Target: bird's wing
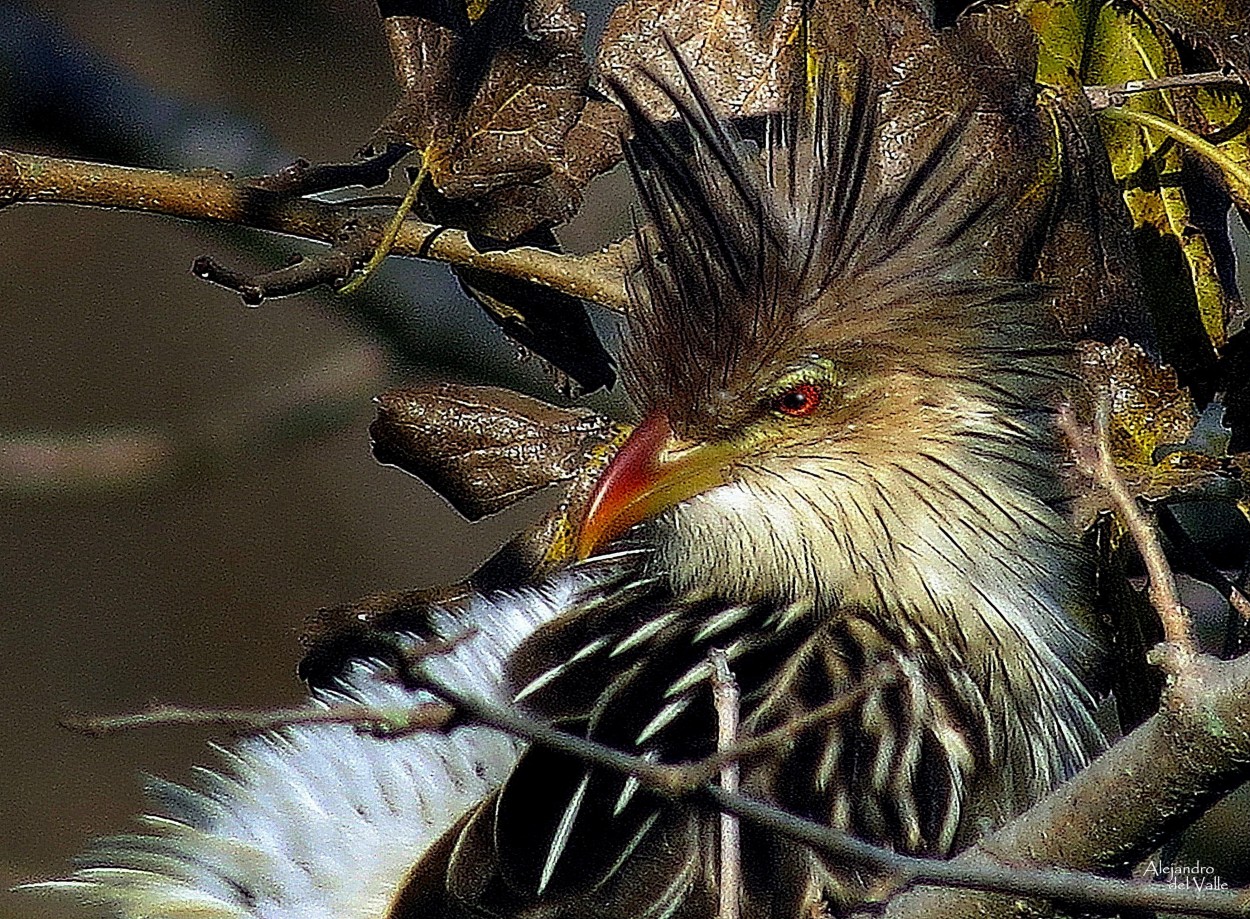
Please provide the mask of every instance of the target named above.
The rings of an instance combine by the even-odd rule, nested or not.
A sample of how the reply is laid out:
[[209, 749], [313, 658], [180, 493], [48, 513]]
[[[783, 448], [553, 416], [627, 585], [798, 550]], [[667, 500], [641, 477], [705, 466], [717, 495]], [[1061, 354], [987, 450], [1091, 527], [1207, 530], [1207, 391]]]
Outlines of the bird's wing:
[[[724, 649], [739, 687], [743, 737], [793, 725], [839, 699], [847, 705], [836, 717], [822, 718], [742, 763], [744, 790], [793, 812], [914, 854], [946, 855], [976, 834], [977, 819], [987, 816], [973, 785], [993, 778], [976, 772], [973, 754], [1000, 730], [979, 691], [963, 670], [945, 660], [932, 636], [898, 629], [858, 608], [818, 609], [811, 602], [764, 598], [740, 604], [712, 596], [676, 596], [661, 582], [640, 579], [604, 585], [581, 595], [572, 609], [525, 640], [508, 663], [518, 702], [575, 734], [665, 764], [700, 761], [717, 750], [717, 714], [712, 700], [710, 652]], [[403, 913], [410, 917], [438, 915], [455, 904], [454, 915], [528, 915], [531, 909], [557, 910], [550, 914], [630, 919], [712, 914], [718, 879], [716, 821], [695, 806], [665, 800], [632, 780], [543, 747], [527, 749], [497, 794], [473, 815], [437, 869], [421, 873], [421, 883], [440, 888], [433, 893], [409, 891], [411, 903], [438, 904], [439, 909]], [[742, 834], [749, 891], [759, 915], [798, 915], [799, 903], [763, 905], [780, 873], [809, 877], [814, 890], [851, 901], [862, 895], [862, 879], [844, 866], [816, 864], [802, 848], [781, 845], [747, 827]]]
[[[295, 725], [221, 749], [225, 768], [200, 770], [193, 788], [153, 779], [147, 789], [153, 813], [141, 818], [138, 833], [97, 840], [67, 879], [28, 885], [23, 889], [69, 896], [102, 914], [134, 919], [243, 919], [382, 919], [412, 866], [450, 828], [503, 781], [520, 753], [520, 743], [500, 732], [477, 726], [457, 728], [447, 735], [423, 734], [381, 740], [343, 724]], [[534, 629], [560, 613], [585, 583], [583, 575], [567, 574], [542, 588], [476, 598], [455, 613], [436, 608], [429, 611], [430, 638], [453, 639], [469, 635], [446, 653], [424, 660], [424, 669], [464, 692], [498, 699], [508, 695], [500, 688], [504, 660]], [[335, 689], [314, 692], [315, 706], [348, 702], [403, 709], [433, 698], [401, 688], [376, 661], [351, 662]]]

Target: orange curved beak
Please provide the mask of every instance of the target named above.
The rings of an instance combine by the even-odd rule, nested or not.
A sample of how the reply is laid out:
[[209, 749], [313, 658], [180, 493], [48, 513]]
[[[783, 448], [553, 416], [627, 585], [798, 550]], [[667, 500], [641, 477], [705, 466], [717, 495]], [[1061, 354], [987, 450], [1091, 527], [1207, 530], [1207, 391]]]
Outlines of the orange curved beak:
[[677, 440], [666, 416], [659, 412], [647, 417], [632, 433], [609, 464], [596, 484], [578, 534], [577, 557], [583, 559], [633, 526], [726, 481], [726, 472], [733, 449], [722, 443], [687, 444]]

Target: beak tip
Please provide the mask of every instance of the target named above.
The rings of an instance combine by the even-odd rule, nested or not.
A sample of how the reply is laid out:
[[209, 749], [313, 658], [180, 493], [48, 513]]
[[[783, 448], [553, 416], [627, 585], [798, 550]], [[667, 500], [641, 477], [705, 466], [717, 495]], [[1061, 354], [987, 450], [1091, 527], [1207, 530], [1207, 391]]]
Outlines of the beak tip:
[[573, 554], [577, 561], [584, 561], [596, 552], [606, 540], [609, 531], [604, 525], [603, 519], [595, 514], [593, 509], [583, 517], [574, 535]]

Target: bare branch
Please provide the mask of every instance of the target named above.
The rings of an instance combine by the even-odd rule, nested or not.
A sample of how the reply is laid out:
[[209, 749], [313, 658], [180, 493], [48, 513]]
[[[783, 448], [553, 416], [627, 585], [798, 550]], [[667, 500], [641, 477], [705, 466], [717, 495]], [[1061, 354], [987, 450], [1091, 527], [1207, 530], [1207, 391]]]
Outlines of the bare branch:
[[350, 725], [382, 737], [396, 737], [419, 732], [444, 730], [454, 722], [456, 713], [453, 707], [444, 703], [428, 702], [416, 706], [383, 708], [377, 706], [340, 704], [327, 707], [304, 707], [262, 710], [199, 709], [167, 705], [152, 706], [145, 711], [114, 716], [93, 716], [71, 715], [61, 720], [62, 725], [70, 730], [93, 737], [148, 727], [197, 726], [217, 727], [244, 734], [254, 734], [296, 725], [333, 724]]
[[[997, 865], [1048, 864], [1125, 873], [1250, 776], [1250, 655], [1229, 663], [1201, 655], [1180, 680], [1170, 686], [1163, 709], [1033, 808], [955, 859], [951, 865]], [[1015, 899], [981, 894], [953, 895], [948, 891], [927, 889], [907, 892], [890, 903], [886, 919], [954, 919], [974, 914], [985, 919], [1004, 919], [1021, 915]], [[1250, 892], [1190, 888], [1191, 907], [1154, 907], [1198, 914], [1250, 915]], [[1095, 904], [1083, 882], [1073, 878], [1065, 900]]]
[[1245, 87], [1242, 80], [1223, 71], [1211, 71], [1191, 74], [1177, 74], [1151, 79], [1128, 81], [1118, 84], [1084, 86], [1085, 93], [1093, 111], [1126, 105], [1129, 96], [1145, 92], [1188, 87], [1204, 86]]
[[[190, 708], [166, 705], [153, 706], [142, 712], [111, 716], [86, 717], [72, 714], [61, 722], [68, 729], [93, 736], [99, 736], [137, 728], [181, 726], [213, 726], [250, 734], [296, 725], [319, 724], [349, 724], [383, 737], [395, 737], [425, 731], [442, 731], [454, 724], [456, 712], [452, 706], [439, 702], [424, 702], [410, 706], [381, 706], [361, 704], [312, 705], [297, 708], [254, 710]], [[478, 633], [477, 628], [470, 628], [448, 639], [434, 639], [399, 649], [404, 667], [411, 667], [428, 658], [448, 654]]]
[[[563, 732], [516, 709], [465, 695], [438, 680], [409, 671], [400, 677], [450, 702], [467, 720], [496, 728], [602, 768], [633, 776], [655, 792], [700, 803], [802, 844], [853, 867], [893, 879], [892, 889], [923, 884], [1004, 894], [1009, 897], [982, 895], [976, 909], [1006, 908], [998, 915], [1015, 915], [1016, 897], [1077, 902], [1105, 909], [1159, 909], [1215, 917], [1244, 917], [1250, 909], [1250, 897], [1239, 891], [1196, 889], [1119, 880], [1081, 871], [1021, 867], [1027, 864], [1078, 863], [1078, 857], [1036, 858], [1032, 844], [1079, 854], [1084, 845], [1085, 863], [1106, 868], [1105, 855], [1111, 851], [1116, 867], [1123, 867], [1125, 855], [1145, 851], [1179, 823], [1194, 817], [1250, 771], [1250, 659], [1229, 663], [1203, 658], [1204, 667], [1194, 667], [1187, 685], [1201, 693], [1202, 706], [1187, 701], [1149, 721], [1118, 756], [1106, 755], [1085, 776], [1107, 761], [1096, 787], [1081, 781], [1081, 795], [1093, 795], [1099, 833], [1072, 817], [1090, 803], [1074, 804], [1062, 788], [968, 854], [950, 862], [901, 855], [714, 785], [686, 786], [684, 770], [657, 764]], [[940, 905], [959, 900], [963, 910], [946, 915], [968, 915], [969, 900], [947, 896], [914, 901], [900, 896], [889, 910], [894, 917], [935, 915]], [[1157, 782], [1185, 793], [1168, 799], [1170, 807], [1161, 809], [1157, 799], [1131, 810], [1132, 791], [1155, 791]], [[1116, 775], [1128, 775], [1128, 788], [1113, 781]], [[1093, 837], [1103, 845], [1097, 852], [1088, 848]], [[1156, 745], [1167, 745], [1168, 757]]]
[[391, 143], [379, 152], [351, 163], [341, 164], [313, 164], [301, 159], [279, 170], [274, 174], [251, 179], [247, 182], [251, 188], [285, 197], [299, 197], [351, 186], [374, 187], [384, 184], [389, 180], [392, 168], [413, 149], [407, 144]]
[[303, 292], [324, 284], [331, 287], [338, 287], [351, 275], [358, 261], [368, 251], [366, 246], [360, 245], [349, 250], [339, 246], [313, 257], [296, 256], [288, 266], [271, 271], [249, 274], [226, 267], [210, 256], [202, 256], [193, 261], [192, 272], [198, 277], [238, 293], [245, 304], [255, 306], [270, 297], [278, 297]]
[[712, 756], [700, 762], [674, 767], [685, 771], [684, 782], [687, 788], [705, 784], [715, 777], [727, 763], [747, 760], [774, 751], [791, 743], [808, 730], [831, 722], [859, 705], [866, 696], [897, 681], [900, 674], [897, 666], [892, 662], [885, 662], [870, 670], [857, 685], [828, 702], [761, 734], [741, 738], [729, 749], [720, 749]]
[[[216, 171], [179, 172], [122, 167], [0, 150], [0, 208], [17, 203], [59, 203], [123, 209], [203, 221], [220, 222], [335, 244], [342, 240], [344, 232], [356, 228], [370, 251], [380, 243], [388, 215], [370, 209], [303, 198], [290, 198], [257, 189], [251, 180], [238, 180]], [[570, 256], [525, 246], [486, 252], [477, 249], [466, 231], [433, 225], [410, 218], [403, 223], [392, 250], [394, 254], [433, 260], [533, 282], [620, 312], [629, 305], [624, 278], [637, 262], [635, 242], [631, 237], [590, 256]]]
[[1146, 567], [1149, 581], [1149, 597], [1163, 624], [1166, 642], [1171, 648], [1170, 652], [1156, 654], [1156, 662], [1175, 677], [1198, 656], [1197, 647], [1193, 636], [1189, 612], [1180, 601], [1175, 579], [1154, 526], [1146, 517], [1116, 467], [1109, 440], [1109, 410], [1105, 399], [1101, 399], [1095, 411], [1094, 444], [1089, 444], [1070, 408], [1066, 407], [1060, 413], [1059, 424], [1081, 466], [1109, 495], [1117, 516], [1134, 541]]

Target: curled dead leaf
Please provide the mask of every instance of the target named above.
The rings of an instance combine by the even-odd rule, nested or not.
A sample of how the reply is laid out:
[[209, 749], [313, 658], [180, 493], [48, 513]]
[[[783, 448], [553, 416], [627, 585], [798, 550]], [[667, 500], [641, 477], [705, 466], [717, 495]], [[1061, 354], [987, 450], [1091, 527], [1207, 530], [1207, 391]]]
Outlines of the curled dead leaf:
[[558, 505], [532, 527], [518, 535], [472, 577], [477, 589], [522, 583], [573, 557], [575, 529], [597, 478], [630, 429], [586, 409], [563, 409], [504, 389], [444, 384], [425, 389], [393, 390], [378, 397], [378, 415], [370, 429], [375, 457], [381, 462], [397, 466], [424, 481], [470, 521], [496, 512], [556, 484], [567, 488]]
[[378, 414], [370, 429], [374, 453], [379, 462], [399, 467], [429, 485], [467, 519], [474, 520], [495, 513], [554, 484], [574, 478], [595, 446], [616, 436], [622, 426], [588, 410], [559, 408], [505, 389], [444, 384], [426, 389], [391, 390], [378, 398]]

